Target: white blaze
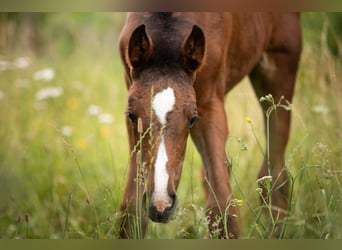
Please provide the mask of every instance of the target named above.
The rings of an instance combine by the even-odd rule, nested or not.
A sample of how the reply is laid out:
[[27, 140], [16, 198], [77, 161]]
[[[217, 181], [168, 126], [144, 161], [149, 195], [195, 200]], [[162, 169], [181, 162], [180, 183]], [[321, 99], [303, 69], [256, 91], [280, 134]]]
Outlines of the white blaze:
[[[162, 199], [168, 197], [167, 192], [167, 185], [169, 176], [166, 169], [166, 165], [168, 160], [168, 156], [167, 156], [164, 138], [164, 136], [162, 133], [161, 137], [156, 160], [155, 164], [154, 183], [154, 197], [158, 199]], [[175, 103], [175, 97], [174, 92], [172, 88], [168, 87], [168, 88], [161, 91], [155, 95], [152, 103], [152, 107], [162, 126], [166, 125], [166, 118], [168, 113], [172, 110]]]
[[154, 98], [152, 103], [154, 111], [162, 125], [166, 124], [166, 114], [172, 110], [175, 103], [175, 97], [174, 92], [172, 88], [168, 87], [168, 88], [163, 90], [156, 94]]

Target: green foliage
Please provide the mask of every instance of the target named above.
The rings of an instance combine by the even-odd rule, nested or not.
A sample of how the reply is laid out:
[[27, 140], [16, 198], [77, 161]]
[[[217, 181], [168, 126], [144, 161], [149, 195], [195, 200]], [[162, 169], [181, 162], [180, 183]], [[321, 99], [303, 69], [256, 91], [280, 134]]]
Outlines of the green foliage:
[[[49, 13], [38, 17], [37, 30], [40, 37], [39, 49], [28, 44], [27, 23], [20, 21], [21, 14], [4, 14], [6, 18], [6, 28], [1, 17], [1, 35], [7, 42], [0, 45], [0, 238], [116, 238], [119, 206], [125, 184], [129, 155], [124, 115], [127, 93], [117, 49], [117, 40], [124, 17], [124, 13]], [[290, 213], [285, 222], [284, 238], [342, 238], [342, 188], [341, 184], [342, 170], [342, 108], [340, 104], [342, 92], [342, 73], [340, 56], [341, 38], [338, 28], [342, 15], [317, 13], [304, 13], [302, 17], [304, 45], [295, 97], [290, 109], [293, 114], [291, 136], [286, 155], [286, 166], [292, 179], [292, 195], [290, 199]], [[243, 224], [243, 238], [268, 238], [268, 219], [259, 214], [261, 208], [256, 180], [258, 170], [266, 151], [263, 123], [263, 115], [247, 79], [229, 94], [226, 104], [231, 136], [226, 145], [232, 167], [232, 180], [236, 201], [241, 208], [241, 220]], [[201, 187], [200, 158], [189, 140], [181, 183], [178, 190], [179, 206], [177, 218], [167, 225], [150, 223], [146, 238], [206, 238], [207, 233], [204, 194]]]

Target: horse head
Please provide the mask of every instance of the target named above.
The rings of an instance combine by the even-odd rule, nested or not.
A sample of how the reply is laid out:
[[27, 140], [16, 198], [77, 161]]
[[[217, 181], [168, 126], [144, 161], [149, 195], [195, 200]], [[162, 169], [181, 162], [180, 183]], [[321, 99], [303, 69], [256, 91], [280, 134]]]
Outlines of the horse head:
[[199, 27], [194, 25], [187, 30], [168, 37], [166, 32], [161, 33], [154, 30], [147, 31], [146, 27], [143, 23], [135, 29], [130, 36], [125, 56], [125, 60], [129, 70], [130, 85], [128, 89], [127, 124], [131, 154], [130, 169], [135, 169], [137, 174], [136, 183], [139, 178], [143, 180], [138, 187], [143, 189], [142, 203], [151, 221], [167, 223], [171, 218], [177, 203], [176, 191], [180, 180], [189, 130], [194, 126], [199, 117], [197, 109], [195, 91], [193, 86], [196, 78], [196, 73], [201, 67], [205, 53], [205, 40], [203, 32]]

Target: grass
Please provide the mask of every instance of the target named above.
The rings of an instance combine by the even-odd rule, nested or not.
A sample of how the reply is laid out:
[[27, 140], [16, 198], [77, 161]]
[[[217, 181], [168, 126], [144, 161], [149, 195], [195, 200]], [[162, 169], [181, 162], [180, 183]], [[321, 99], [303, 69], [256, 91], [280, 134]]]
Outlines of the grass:
[[[0, 70], [0, 238], [92, 238], [109, 239], [116, 238], [118, 211], [126, 178], [129, 154], [124, 115], [127, 93], [124, 82], [122, 66], [118, 56], [116, 42], [124, 14], [96, 13], [91, 14], [51, 14], [46, 16], [40, 26], [46, 44], [42, 52], [37, 54], [30, 51], [25, 44], [9, 45], [8, 50], [1, 50], [0, 61], [13, 63], [20, 57], [27, 58], [27, 67]], [[341, 130], [342, 116], [341, 98], [342, 92], [341, 60], [330, 53], [325, 37], [329, 23], [327, 15], [320, 13], [306, 13], [302, 16], [304, 47], [292, 108], [293, 115], [291, 135], [286, 156], [286, 165], [292, 178], [293, 190], [284, 238], [342, 238], [342, 134]], [[268, 219], [258, 216], [260, 208], [256, 177], [263, 158], [266, 142], [263, 131], [263, 114], [247, 78], [227, 96], [226, 105], [231, 136], [227, 142], [227, 151], [233, 164], [232, 182], [236, 198], [243, 201], [241, 212], [243, 227], [243, 238], [269, 238]], [[189, 140], [181, 181], [178, 191], [179, 208], [177, 218], [168, 224], [150, 223], [146, 238], [205, 238], [207, 234], [204, 193], [201, 186], [199, 155]], [[40, 100], [35, 99], [37, 92], [47, 87], [60, 87], [63, 93]], [[34, 72], [51, 67], [55, 75], [50, 81], [34, 80]]]

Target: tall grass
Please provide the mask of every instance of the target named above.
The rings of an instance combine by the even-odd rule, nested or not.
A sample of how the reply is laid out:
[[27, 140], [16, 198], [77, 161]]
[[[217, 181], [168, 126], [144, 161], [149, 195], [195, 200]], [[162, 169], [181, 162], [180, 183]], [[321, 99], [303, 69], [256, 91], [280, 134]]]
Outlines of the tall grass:
[[[123, 77], [123, 70], [117, 51], [117, 36], [124, 18], [123, 14], [96, 13], [92, 14], [48, 14], [39, 26], [45, 41], [45, 47], [38, 54], [30, 51], [22, 42], [9, 45], [0, 54], [0, 238], [116, 238], [118, 211], [127, 174], [129, 155], [124, 116], [127, 94]], [[342, 91], [341, 58], [331, 53], [326, 40], [330, 20], [323, 13], [305, 13], [302, 17], [304, 41], [304, 48], [292, 108], [292, 124], [291, 135], [286, 155], [286, 166], [292, 179], [289, 215], [282, 236], [286, 238], [342, 238], [342, 185], [342, 135], [341, 131], [342, 115], [341, 99]], [[266, 142], [263, 125], [263, 112], [246, 78], [227, 96], [226, 105], [231, 138], [227, 141], [227, 152], [232, 162], [232, 181], [235, 197], [243, 202], [241, 209], [243, 232], [242, 238], [269, 238], [268, 219], [259, 213], [262, 206], [259, 201], [256, 177], [266, 151]], [[182, 177], [178, 192], [179, 207], [176, 219], [168, 224], [150, 223], [146, 238], [205, 238], [207, 234], [204, 193], [201, 186], [200, 167], [200, 157], [189, 139]], [[45, 81], [34, 76], [36, 72], [47, 68], [55, 74]], [[49, 94], [39, 100], [37, 93], [43, 89]], [[249, 117], [250, 123], [246, 122], [245, 117]]]

